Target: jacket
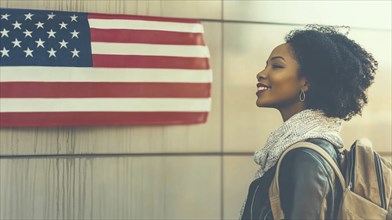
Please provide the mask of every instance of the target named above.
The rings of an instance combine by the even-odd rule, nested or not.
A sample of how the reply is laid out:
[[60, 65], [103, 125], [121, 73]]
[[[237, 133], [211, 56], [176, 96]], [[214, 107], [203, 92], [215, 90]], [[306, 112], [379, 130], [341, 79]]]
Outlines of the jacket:
[[[280, 169], [279, 184], [281, 198], [281, 206], [286, 219], [335, 219], [342, 196], [342, 188], [337, 179], [333, 170], [325, 159], [316, 152], [310, 149], [303, 149], [299, 148], [289, 152], [282, 161]], [[250, 185], [242, 217], [241, 220], [254, 219], [273, 219], [269, 198], [268, 191], [276, 170], [276, 164], [261, 177], [254, 180]], [[338, 155], [333, 145], [327, 141], [322, 139], [309, 139], [308, 141], [318, 145], [328, 153], [338, 165]]]

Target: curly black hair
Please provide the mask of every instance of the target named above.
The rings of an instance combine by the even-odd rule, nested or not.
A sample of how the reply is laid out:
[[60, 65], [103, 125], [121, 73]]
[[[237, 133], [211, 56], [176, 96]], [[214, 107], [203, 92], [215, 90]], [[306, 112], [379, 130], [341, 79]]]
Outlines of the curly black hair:
[[299, 74], [305, 77], [309, 85], [305, 102], [307, 108], [322, 110], [327, 117], [337, 117], [347, 121], [357, 114], [361, 115], [363, 106], [368, 102], [367, 93], [367, 89], [373, 82], [378, 63], [371, 54], [354, 41], [348, 38], [346, 35], [339, 32], [339, 28], [349, 28], [345, 26], [336, 27], [332, 26], [314, 25], [307, 25], [304, 29], [294, 30], [285, 36], [285, 40], [290, 47], [296, 60], [299, 64]]

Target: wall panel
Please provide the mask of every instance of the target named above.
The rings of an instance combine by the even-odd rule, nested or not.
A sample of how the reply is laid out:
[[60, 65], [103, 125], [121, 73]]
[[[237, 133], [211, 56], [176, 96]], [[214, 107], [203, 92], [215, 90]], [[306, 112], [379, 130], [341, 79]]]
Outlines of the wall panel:
[[231, 20], [266, 22], [289, 24], [312, 24], [316, 23], [332, 25], [346, 25], [364, 28], [372, 28], [391, 29], [391, 1], [372, 1], [368, 0], [355, 2], [351, 1], [286, 1], [282, 0], [272, 1], [253, 1], [231, 0], [224, 0], [224, 19]]
[[179, 0], [167, 0], [163, 1], [157, 1], [161, 3], [161, 10], [162, 16], [177, 17], [183, 17], [194, 18], [201, 19], [199, 18], [208, 19], [221, 19], [222, 15], [222, 1], [218, 0], [202, 0], [204, 1], [196, 0], [185, 0], [187, 1]]
[[2, 5], [2, 7], [17, 8], [42, 9], [52, 10], [75, 11], [81, 12], [116, 13], [141, 14], [146, 15], [150, 13], [155, 14], [160, 14], [160, 4], [145, 4], [150, 1], [124, 0], [105, 1], [99, 0], [87, 0], [83, 1], [73, 0], [58, 0], [54, 1], [40, 0], [29, 1], [21, 0], [14, 0], [10, 1], [5, 1]]
[[218, 219], [220, 215], [220, 157], [110, 157], [106, 158], [57, 158], [35, 159], [0, 159], [0, 219], [175, 219], [193, 219], [197, 218], [210, 219]]
[[224, 211], [223, 215], [224, 219], [238, 219], [240, 214], [241, 208], [244, 202], [247, 197], [249, 185], [254, 180], [254, 176], [258, 168], [257, 164], [255, 164], [253, 160], [253, 156], [228, 156], [224, 158], [224, 172], [223, 181], [224, 185], [223, 189], [224, 201]]

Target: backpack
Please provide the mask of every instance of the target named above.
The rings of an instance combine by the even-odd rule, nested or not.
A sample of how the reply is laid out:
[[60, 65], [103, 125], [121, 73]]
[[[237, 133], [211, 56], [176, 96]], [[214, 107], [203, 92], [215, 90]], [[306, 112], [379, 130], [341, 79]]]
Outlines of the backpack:
[[373, 150], [371, 142], [366, 139], [359, 139], [353, 143], [350, 150], [338, 151], [340, 160], [338, 161], [340, 168], [327, 152], [315, 144], [308, 142], [299, 142], [289, 147], [281, 156], [277, 164], [276, 172], [269, 189], [269, 198], [274, 219], [284, 219], [284, 214], [281, 208], [280, 201], [278, 178], [280, 165], [283, 158], [288, 152], [297, 148], [309, 148], [319, 153], [331, 166], [338, 178], [343, 190], [342, 199], [338, 211], [338, 219], [392, 219], [392, 163], [379, 155], [376, 151]]

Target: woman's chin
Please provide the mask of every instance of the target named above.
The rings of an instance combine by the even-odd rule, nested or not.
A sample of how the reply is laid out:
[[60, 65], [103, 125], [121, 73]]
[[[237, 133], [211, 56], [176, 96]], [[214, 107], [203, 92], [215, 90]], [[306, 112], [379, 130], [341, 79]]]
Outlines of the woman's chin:
[[264, 107], [263, 103], [261, 101], [257, 100], [256, 101], [256, 106], [259, 107]]
[[258, 107], [271, 108], [275, 108], [275, 105], [271, 104], [272, 103], [267, 103], [264, 101], [262, 101], [258, 99], [257, 101], [256, 99], [256, 106]]

